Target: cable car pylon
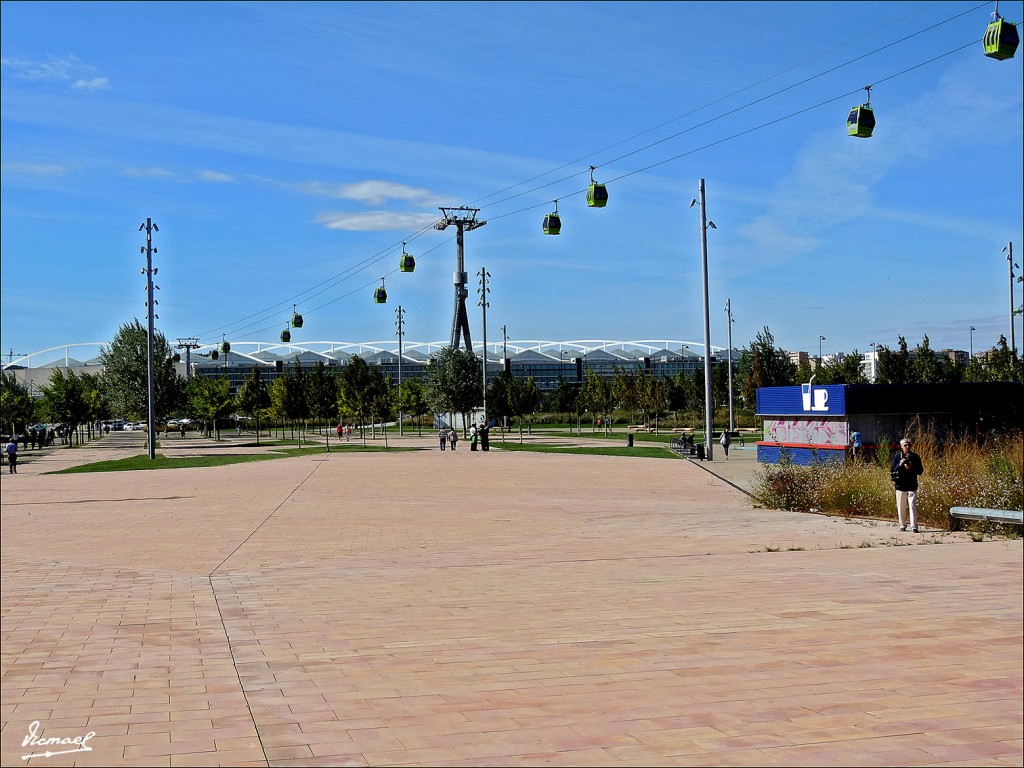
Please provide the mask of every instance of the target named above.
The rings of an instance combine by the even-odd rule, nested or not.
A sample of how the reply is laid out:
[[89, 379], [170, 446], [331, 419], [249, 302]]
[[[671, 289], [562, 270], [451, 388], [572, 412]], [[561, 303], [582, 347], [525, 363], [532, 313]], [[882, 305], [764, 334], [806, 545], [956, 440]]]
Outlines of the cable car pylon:
[[455, 301], [451, 340], [451, 348], [459, 349], [460, 339], [464, 339], [466, 351], [472, 351], [467, 311], [465, 301], [469, 293], [467, 288], [468, 278], [464, 265], [464, 233], [485, 226], [487, 222], [476, 218], [480, 209], [462, 206], [455, 208], [440, 208], [444, 217], [433, 225], [435, 230], [442, 231], [449, 226], [455, 226], [457, 230], [456, 238], [457, 246], [457, 264], [453, 279], [455, 291]]

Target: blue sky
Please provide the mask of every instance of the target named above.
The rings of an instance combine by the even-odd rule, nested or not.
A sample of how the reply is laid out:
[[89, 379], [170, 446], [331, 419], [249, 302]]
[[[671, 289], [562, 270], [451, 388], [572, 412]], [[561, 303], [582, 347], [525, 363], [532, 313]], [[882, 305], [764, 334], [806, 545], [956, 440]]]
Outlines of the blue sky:
[[[992, 3], [188, 3], [2, 3], [2, 187], [0, 347], [19, 355], [74, 342], [107, 342], [126, 321], [145, 318], [141, 222], [154, 219], [160, 330], [169, 338], [275, 342], [296, 303], [306, 322], [292, 340], [394, 341], [396, 306], [404, 307], [406, 340], [450, 339], [456, 250], [453, 232], [432, 230], [441, 206], [473, 205], [488, 225], [465, 235], [472, 341], [482, 336], [476, 272], [491, 273], [487, 341], [535, 339], [703, 339], [699, 212], [688, 207], [704, 177], [707, 196], [710, 312], [712, 345], [726, 345], [725, 303], [732, 300], [734, 345], [744, 346], [766, 325], [785, 350], [843, 352], [929, 336], [933, 348], [962, 348], [985, 349], [1009, 331], [1007, 242], [1020, 263], [1022, 243], [1022, 60], [986, 59], [979, 43], [993, 9]], [[871, 139], [848, 138], [844, 119], [869, 86], [878, 125]], [[610, 192], [606, 209], [587, 209], [584, 196], [591, 164]], [[543, 235], [540, 223], [558, 199], [561, 235]], [[412, 275], [396, 271], [403, 244], [418, 262]], [[1022, 20], [1022, 2], [1002, 2], [998, 10], [1010, 21]], [[388, 304], [371, 300], [384, 275]]]

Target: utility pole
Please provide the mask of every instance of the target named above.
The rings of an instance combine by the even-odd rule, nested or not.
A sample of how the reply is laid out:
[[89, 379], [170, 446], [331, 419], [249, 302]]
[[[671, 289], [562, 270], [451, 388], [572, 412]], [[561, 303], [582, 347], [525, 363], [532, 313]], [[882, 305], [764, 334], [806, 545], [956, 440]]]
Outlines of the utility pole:
[[152, 257], [158, 250], [152, 246], [152, 233], [159, 231], [158, 226], [148, 217], [145, 222], [139, 226], [139, 231], [146, 231], [146, 245], [141, 248], [141, 252], [146, 255], [146, 266], [142, 271], [147, 280], [147, 299], [146, 303], [148, 319], [147, 346], [147, 419], [148, 453], [150, 460], [155, 460], [154, 362], [154, 318], [159, 317], [155, 313], [154, 283], [153, 278], [159, 270], [152, 267]]
[[191, 374], [191, 365], [190, 358], [191, 350], [199, 348], [198, 338], [190, 337], [188, 338], [178, 338], [176, 348], [185, 350], [186, 358], [186, 381], [190, 380]]
[[404, 422], [401, 407], [402, 387], [402, 363], [403, 349], [402, 345], [403, 339], [404, 311], [401, 305], [398, 305], [396, 312], [397, 319], [396, 323], [399, 342], [398, 353], [398, 392], [399, 410], [398, 414], [399, 422], [399, 432], [400, 436], [404, 436]]
[[733, 405], [733, 370], [732, 366], [733, 360], [733, 352], [731, 328], [734, 321], [732, 317], [731, 308], [731, 299], [727, 299], [725, 310], [727, 314], [728, 334], [728, 381], [729, 403], [729, 432], [735, 431]]
[[472, 351], [469, 326], [465, 300], [468, 296], [467, 282], [468, 278], [464, 265], [464, 233], [486, 225], [487, 221], [475, 219], [480, 210], [463, 206], [455, 208], [440, 208], [444, 217], [434, 225], [435, 230], [442, 231], [453, 224], [457, 229], [457, 268], [453, 276], [455, 291], [455, 302], [451, 341], [452, 349], [459, 349], [460, 338], [464, 338], [466, 350]]
[[1014, 267], [1019, 268], [1019, 265], [1013, 262], [1012, 242], [1009, 242], [1007, 247], [1002, 250], [1007, 254], [1007, 259], [1009, 270], [1009, 292], [1010, 312], [1009, 316], [1010, 322], [1010, 341], [1009, 348], [1013, 353], [1016, 349], [1015, 343], [1014, 298]]
[[489, 291], [487, 284], [487, 280], [490, 276], [485, 267], [481, 267], [480, 273], [477, 273], [480, 278], [480, 287], [478, 291], [480, 295], [480, 300], [478, 304], [482, 309], [483, 345], [483, 363], [482, 367], [483, 371], [482, 383], [483, 395], [484, 424], [486, 427], [487, 421], [487, 364], [486, 331], [486, 310], [489, 305], [487, 298]]
[[[710, 318], [709, 311], [708, 284], [707, 231], [708, 227], [718, 229], [714, 223], [708, 220], [706, 214], [705, 182], [702, 177], [699, 181], [699, 195], [702, 259], [703, 310], [704, 314], [704, 341], [705, 363], [704, 367], [705, 379], [705, 451], [707, 460], [711, 461], [713, 454], [713, 404], [711, 378]], [[690, 208], [699, 202], [697, 198], [690, 202]]]

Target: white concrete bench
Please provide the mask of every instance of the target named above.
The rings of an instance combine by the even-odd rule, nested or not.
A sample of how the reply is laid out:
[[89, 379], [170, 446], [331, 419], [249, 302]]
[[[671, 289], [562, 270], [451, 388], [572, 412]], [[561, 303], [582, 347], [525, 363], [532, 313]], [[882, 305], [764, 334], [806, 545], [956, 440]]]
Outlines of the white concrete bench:
[[1024, 525], [1024, 512], [1017, 510], [1000, 510], [983, 508], [963, 507], [951, 507], [949, 513], [955, 527], [958, 522], [963, 520], [992, 522], [1008, 524]]

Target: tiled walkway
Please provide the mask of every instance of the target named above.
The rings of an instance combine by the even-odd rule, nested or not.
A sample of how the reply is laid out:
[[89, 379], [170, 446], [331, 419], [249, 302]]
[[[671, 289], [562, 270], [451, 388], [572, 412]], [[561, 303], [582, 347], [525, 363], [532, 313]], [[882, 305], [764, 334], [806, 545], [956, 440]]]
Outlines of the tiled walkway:
[[[1022, 541], [975, 542], [959, 534], [898, 535], [893, 526], [755, 509], [745, 494], [691, 462], [462, 450], [438, 451], [319, 455], [217, 468], [103, 474], [43, 475], [65, 458], [41, 459], [2, 479], [2, 765], [1022, 765], [1022, 624]], [[91, 751], [21, 759], [70, 747], [25, 744], [34, 720], [38, 738], [90, 737]]]

